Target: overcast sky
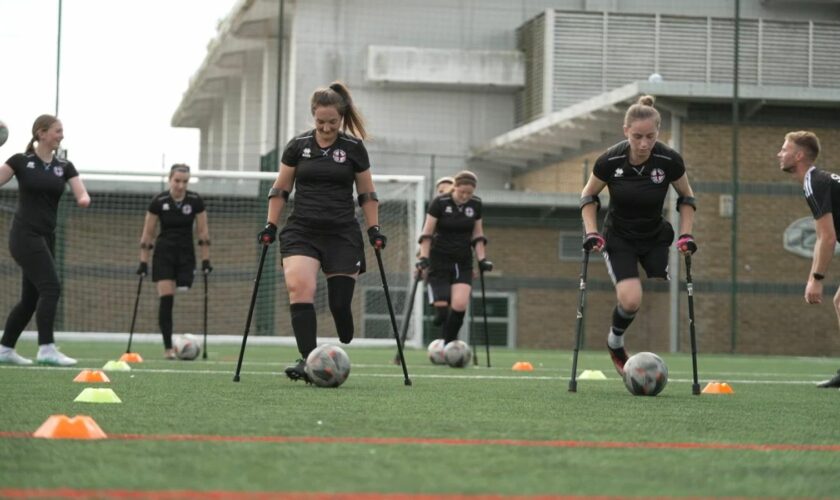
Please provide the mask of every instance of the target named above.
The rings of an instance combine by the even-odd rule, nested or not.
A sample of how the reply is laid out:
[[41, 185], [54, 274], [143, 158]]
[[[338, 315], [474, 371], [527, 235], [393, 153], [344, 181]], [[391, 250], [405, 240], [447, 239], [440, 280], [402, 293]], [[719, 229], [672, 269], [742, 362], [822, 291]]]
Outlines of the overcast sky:
[[[63, 147], [68, 150], [70, 160], [81, 169], [156, 170], [177, 161], [197, 166], [199, 141], [198, 129], [171, 128], [170, 121], [191, 78], [204, 59], [208, 42], [215, 36], [218, 22], [229, 13], [237, 0], [63, 0], [60, 87], [58, 117], [63, 121], [65, 136]], [[0, 118], [10, 129], [10, 138], [0, 149], [0, 164], [15, 153], [22, 152], [31, 136], [31, 126], [38, 114], [55, 114], [56, 62], [59, 0], [0, 0]]]

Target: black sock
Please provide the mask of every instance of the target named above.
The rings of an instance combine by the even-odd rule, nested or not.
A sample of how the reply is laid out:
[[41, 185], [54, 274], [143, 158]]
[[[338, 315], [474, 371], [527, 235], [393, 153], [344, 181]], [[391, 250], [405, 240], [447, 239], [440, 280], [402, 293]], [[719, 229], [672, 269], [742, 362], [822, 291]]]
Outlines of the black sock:
[[165, 295], [160, 296], [159, 317], [159, 324], [160, 326], [165, 348], [170, 350], [172, 347], [173, 316], [174, 296], [172, 295]]
[[317, 342], [316, 340], [317, 322], [314, 304], [310, 303], [294, 303], [290, 305], [290, 312], [292, 328], [295, 336], [299, 352], [305, 360], [316, 347]]
[[445, 328], [445, 344], [457, 339], [459, 331], [462, 325], [465, 314], [465, 311], [458, 311], [450, 309], [444, 328]]
[[637, 311], [629, 312], [625, 311], [619, 304], [614, 309], [612, 317], [612, 332], [617, 336], [623, 335], [626, 329], [627, 329], [634, 319]]
[[347, 344], [352, 341], [354, 334], [354, 327], [351, 304], [356, 280], [350, 276], [334, 276], [327, 279], [329, 305], [335, 324], [337, 333], [341, 342]]
[[435, 315], [433, 321], [433, 326], [440, 326], [444, 324], [446, 320], [449, 310], [448, 306], [435, 306]]

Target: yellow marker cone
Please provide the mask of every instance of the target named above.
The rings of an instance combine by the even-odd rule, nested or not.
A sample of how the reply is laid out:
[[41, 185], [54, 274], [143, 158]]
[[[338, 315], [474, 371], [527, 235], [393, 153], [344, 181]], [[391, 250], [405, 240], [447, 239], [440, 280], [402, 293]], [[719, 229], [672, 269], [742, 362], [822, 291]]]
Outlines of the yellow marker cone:
[[74, 402], [103, 403], [120, 403], [122, 402], [112, 389], [108, 388], [85, 388], [74, 400]]
[[32, 437], [50, 439], [104, 439], [108, 437], [91, 417], [83, 415], [78, 415], [71, 418], [65, 415], [51, 415], [34, 433]]
[[579, 380], [607, 380], [607, 378], [603, 372], [599, 370], [585, 370], [576, 378]]
[[116, 361], [112, 360], [107, 362], [102, 368], [103, 370], [108, 371], [130, 371], [131, 369], [130, 365], [124, 361]]
[[707, 384], [702, 391], [702, 393], [707, 394], [733, 394], [734, 390], [730, 387], [728, 383], [724, 382], [718, 382], [714, 381]]

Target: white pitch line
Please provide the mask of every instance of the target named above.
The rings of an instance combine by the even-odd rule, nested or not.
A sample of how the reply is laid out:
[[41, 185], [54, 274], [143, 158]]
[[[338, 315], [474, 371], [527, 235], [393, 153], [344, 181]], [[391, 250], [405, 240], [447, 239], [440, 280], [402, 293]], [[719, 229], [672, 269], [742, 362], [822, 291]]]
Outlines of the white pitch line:
[[[465, 380], [505, 380], [528, 381], [534, 380], [545, 381], [549, 380], [564, 381], [570, 378], [565, 376], [532, 376], [526, 375], [522, 376], [504, 375], [457, 375], [435, 374], [416, 374], [410, 374], [411, 378], [430, 379]], [[110, 373], [151, 374], [187, 374], [232, 375], [234, 370], [204, 370], [182, 369], [157, 369], [143, 368], [132, 370], [128, 372], [112, 372]], [[814, 385], [818, 381], [810, 380], [789, 380], [785, 381], [771, 380], [741, 379], [730, 379], [726, 382], [731, 384], [782, 385]], [[76, 371], [85, 367], [57, 367], [32, 365], [34, 366], [20, 366], [0, 365], [0, 369], [7, 369], [61, 371]], [[355, 378], [361, 377], [386, 378], [403, 378], [402, 373], [364, 373], [352, 372]], [[240, 371], [241, 375], [283, 376], [284, 372], [262, 371]], [[670, 378], [669, 382], [682, 383], [691, 383], [694, 379]], [[606, 379], [608, 381], [619, 381], [618, 377]], [[710, 378], [700, 382], [706, 382], [716, 379]]]

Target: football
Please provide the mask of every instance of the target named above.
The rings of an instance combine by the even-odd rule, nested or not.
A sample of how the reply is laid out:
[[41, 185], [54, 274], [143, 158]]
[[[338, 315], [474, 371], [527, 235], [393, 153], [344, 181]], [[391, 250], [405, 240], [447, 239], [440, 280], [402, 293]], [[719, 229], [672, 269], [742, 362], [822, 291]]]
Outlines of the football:
[[183, 360], [195, 360], [199, 355], [201, 351], [201, 344], [199, 339], [192, 334], [187, 333], [182, 335], [176, 335], [173, 339], [173, 345], [177, 358]]
[[351, 366], [349, 357], [343, 349], [334, 345], [326, 344], [318, 347], [309, 354], [306, 360], [305, 372], [309, 377], [312, 383], [320, 387], [337, 387], [343, 384], [349, 377]]
[[3, 146], [7, 140], [9, 135], [9, 130], [7, 126], [1, 120], [0, 122], [0, 146]]
[[427, 349], [428, 357], [432, 364], [439, 365], [447, 364], [444, 357], [444, 348], [445, 344], [443, 339], [436, 339], [429, 344]]
[[447, 364], [451, 367], [458, 368], [462, 368], [468, 365], [472, 359], [472, 353], [470, 347], [464, 342], [460, 340], [454, 340], [446, 345], [444, 349], [444, 357]]
[[666, 386], [668, 379], [668, 369], [664, 361], [656, 354], [649, 352], [639, 352], [630, 357], [624, 365], [624, 383], [630, 393], [634, 395], [649, 396], [655, 396], [661, 392]]

